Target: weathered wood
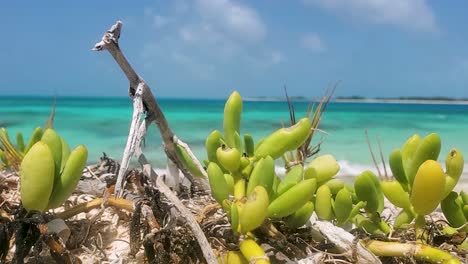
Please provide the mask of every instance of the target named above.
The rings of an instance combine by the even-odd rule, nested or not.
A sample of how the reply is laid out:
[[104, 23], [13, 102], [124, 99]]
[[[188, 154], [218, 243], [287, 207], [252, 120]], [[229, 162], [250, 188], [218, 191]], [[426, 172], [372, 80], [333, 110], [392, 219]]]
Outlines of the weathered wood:
[[[98, 51], [107, 50], [111, 54], [126, 76], [130, 83], [129, 92], [129, 96], [134, 100], [141, 101], [144, 113], [153, 120], [158, 127], [164, 144], [164, 149], [168, 158], [171, 159], [190, 181], [193, 182], [193, 177], [184, 167], [177, 154], [174, 142], [175, 135], [169, 125], [160, 107], [152, 93], [150, 88], [146, 83], [134, 70], [122, 52], [118, 44], [122, 25], [122, 21], [117, 21], [103, 36], [100, 42], [96, 43], [92, 50]], [[129, 135], [126, 148], [122, 160], [122, 167], [128, 162], [128, 155], [132, 156], [131, 145], [137, 135]], [[123, 173], [127, 168], [121, 168], [119, 172], [115, 193], [119, 198], [122, 194], [123, 186]], [[137, 124], [142, 115], [135, 113], [132, 120], [132, 125]], [[136, 93], [138, 89], [141, 89], [140, 94]], [[135, 128], [133, 133], [137, 133]]]
[[[345, 256], [349, 259], [354, 259], [355, 262], [365, 264], [367, 263], [372, 264], [381, 263], [378, 257], [373, 254], [367, 249], [359, 243], [356, 243], [355, 238], [353, 235], [341, 228], [336, 226], [329, 222], [325, 221], [316, 220], [312, 222], [311, 227], [324, 239], [330, 243], [334, 244], [336, 249]], [[301, 263], [315, 263], [313, 262], [306, 262]]]
[[[121, 51], [118, 45], [122, 24], [123, 22], [119, 21], [109, 29], [104, 35], [101, 41], [97, 43], [93, 49], [97, 51], [104, 50], [108, 50], [119, 65], [127, 77], [130, 83], [129, 95], [133, 100], [133, 107], [134, 109], [130, 129], [119, 172], [116, 185], [115, 192], [119, 197], [123, 194], [124, 176], [128, 168], [130, 159], [133, 155], [137, 156], [139, 162], [143, 169], [143, 171], [150, 179], [155, 187], [176, 207], [180, 214], [184, 217], [196, 238], [200, 246], [206, 261], [211, 264], [217, 263], [214, 253], [207, 239], [195, 218], [172, 191], [156, 173], [152, 168], [141, 149], [141, 144], [147, 130], [149, 122], [154, 121], [158, 127], [164, 143], [166, 155], [184, 174], [193, 184], [194, 181], [192, 176], [184, 167], [177, 154], [174, 141], [178, 139], [170, 128], [164, 115], [152, 93], [149, 87], [144, 81], [133, 69]], [[193, 157], [193, 154], [185, 143], [184, 147]], [[145, 113], [147, 118], [142, 119]], [[177, 177], [180, 175], [172, 175]], [[208, 185], [203, 185], [202, 188]]]

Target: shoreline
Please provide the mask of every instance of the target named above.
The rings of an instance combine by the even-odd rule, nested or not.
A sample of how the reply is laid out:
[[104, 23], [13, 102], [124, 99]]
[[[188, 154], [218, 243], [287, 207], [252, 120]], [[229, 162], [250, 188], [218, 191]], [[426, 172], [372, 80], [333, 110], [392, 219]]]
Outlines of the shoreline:
[[342, 103], [377, 103], [400, 104], [439, 104], [460, 105], [468, 105], [468, 100], [435, 100], [409, 99], [332, 99], [331, 102]]
[[[372, 103], [395, 104], [429, 104], [433, 105], [437, 104], [456, 105], [468, 105], [468, 99], [453, 99], [449, 98], [445, 99], [423, 99], [425, 98], [415, 99], [407, 98], [409, 99], [387, 98], [331, 98], [330, 102], [335, 103]], [[35, 100], [47, 100], [56, 98], [58, 100], [73, 100], [77, 99], [96, 100], [100, 100], [105, 99], [118, 101], [123, 100], [128, 100], [128, 97], [120, 96], [109, 96], [81, 95], [77, 96], [71, 95], [58, 96], [38, 95], [1, 95], [0, 100], [14, 100], [18, 99]], [[158, 100], [167, 101], [165, 100], [174, 101], [224, 101], [226, 98], [204, 98], [162, 97]], [[280, 97], [246, 97], [242, 99], [247, 102], [287, 102], [286, 98]], [[322, 97], [313, 97], [309, 98], [298, 96], [300, 97], [294, 97], [290, 97], [292, 102], [319, 102]]]
[[[367, 103], [372, 104], [372, 103], [395, 104], [429, 104], [434, 105], [438, 104], [455, 105], [468, 105], [468, 100], [460, 100], [456, 99], [452, 100], [434, 99], [381, 99], [374, 99], [370, 98], [360, 99], [345, 99], [333, 98], [329, 101], [332, 103]], [[245, 98], [244, 101], [257, 102], [286, 102], [286, 99], [282, 98], [273, 98], [275, 97], [267, 98], [259, 98], [251, 97], [249, 98]], [[291, 98], [291, 101], [296, 102], [319, 102], [321, 98]]]

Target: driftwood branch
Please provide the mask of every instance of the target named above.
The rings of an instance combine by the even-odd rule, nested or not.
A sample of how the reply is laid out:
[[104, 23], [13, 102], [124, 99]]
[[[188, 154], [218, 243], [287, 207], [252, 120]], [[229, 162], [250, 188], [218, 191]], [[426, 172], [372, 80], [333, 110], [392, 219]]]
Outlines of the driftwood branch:
[[193, 162], [198, 168], [201, 173], [203, 174], [203, 178], [198, 177], [194, 177], [192, 183], [196, 183], [197, 185], [202, 187], [203, 190], [210, 190], [209, 182], [205, 180], [208, 178], [206, 171], [200, 162], [196, 157], [187, 144], [181, 140], [176, 136], [174, 136], [174, 140], [173, 138], [174, 143], [185, 149], [185, 150], [189, 155]]
[[[160, 107], [152, 93], [150, 88], [141, 77], [137, 74], [123, 54], [118, 44], [118, 42], [122, 26], [122, 21], [117, 21], [103, 36], [101, 41], [95, 44], [93, 50], [97, 51], [106, 50], [111, 54], [128, 79], [130, 84], [129, 91], [129, 95], [132, 99], [137, 100], [139, 96], [136, 96], [138, 87], [141, 87], [141, 99], [144, 111], [145, 111], [147, 116], [154, 117], [154, 121], [158, 127], [163, 141], [166, 154], [169, 159], [174, 162], [177, 166], [192, 183], [193, 181], [193, 177], [184, 167], [179, 158], [175, 150], [174, 137], [175, 136], [168, 123]], [[119, 171], [118, 180], [116, 186], [115, 193], [119, 198], [122, 194], [123, 186], [124, 168]], [[128, 151], [127, 155], [133, 155], [128, 142], [127, 143], [126, 152]], [[123, 157], [122, 164], [128, 162], [123, 159], [127, 157]], [[134, 139], [134, 137], [129, 137], [129, 141]]]
[[157, 177], [156, 173], [148, 162], [145, 156], [141, 151], [140, 145], [136, 145], [135, 153], [139, 153], [139, 162], [143, 169], [143, 173], [153, 181], [153, 183], [158, 189], [176, 208], [184, 218], [191, 229], [199, 244], [204, 256], [208, 264], [214, 263], [213, 264], [217, 263], [216, 257], [206, 237], [198, 223], [195, 218], [192, 214], [182, 203], [178, 198], [172, 191], [164, 182], [161, 177]]
[[[143, 108], [141, 97], [142, 92], [144, 85], [139, 84], [134, 96], [133, 108], [134, 110], [130, 127], [129, 135], [127, 139], [127, 143], [124, 151], [118, 175], [116, 184], [115, 193], [120, 197], [123, 191], [123, 187], [124, 175], [128, 168], [130, 160], [135, 151], [135, 146], [139, 143], [137, 139], [139, 135], [143, 136], [146, 131], [141, 131], [137, 128], [141, 128], [141, 119], [144, 113]], [[143, 132], [143, 134], [140, 133]]]
[[195, 218], [191, 213], [182, 203], [172, 191], [168, 188], [159, 176], [156, 183], [158, 188], [170, 201], [174, 203], [174, 205], [177, 209], [183, 216], [187, 222], [195, 236], [202, 250], [207, 263], [211, 263], [215, 264], [218, 263], [215, 255], [207, 239], [198, 223]]
[[[118, 46], [122, 23], [119, 21], [106, 32], [100, 42], [96, 44], [93, 51], [108, 50], [119, 65], [127, 77], [130, 83], [129, 94], [134, 102], [134, 110], [129, 134], [117, 180], [115, 191], [119, 198], [123, 193], [124, 176], [128, 167], [129, 161], [133, 155], [137, 156], [139, 162], [143, 169], [143, 171], [150, 179], [155, 187], [170, 200], [186, 220], [193, 233], [197, 239], [207, 263], [217, 263], [215, 255], [206, 237], [191, 212], [187, 210], [183, 204], [156, 173], [152, 168], [141, 149], [141, 143], [146, 133], [149, 123], [154, 121], [158, 127], [164, 143], [166, 155], [184, 174], [193, 184], [193, 177], [184, 167], [176, 153], [174, 140], [177, 138], [171, 130], [163, 113], [151, 92], [149, 87], [140, 76], [139, 77], [128, 62]], [[184, 145], [190, 154], [191, 152], [187, 145]], [[146, 112], [146, 117], [142, 122], [142, 117]]]
[[382, 263], [379, 259], [367, 249], [359, 243], [357, 241], [353, 235], [339, 227], [335, 226], [331, 223], [326, 221], [321, 221], [317, 220], [312, 223], [311, 227], [316, 231], [321, 238], [325, 239], [329, 243], [334, 244], [338, 252], [342, 253], [349, 259], [354, 259], [355, 262], [364, 264], [367, 263], [371, 264]]
[[202, 165], [193, 153], [188, 145], [184, 142], [175, 136], [174, 137], [174, 142], [181, 147], [184, 148], [191, 158], [195, 165], [197, 165], [198, 168], [205, 178], [209, 177], [208, 176], [205, 170]]

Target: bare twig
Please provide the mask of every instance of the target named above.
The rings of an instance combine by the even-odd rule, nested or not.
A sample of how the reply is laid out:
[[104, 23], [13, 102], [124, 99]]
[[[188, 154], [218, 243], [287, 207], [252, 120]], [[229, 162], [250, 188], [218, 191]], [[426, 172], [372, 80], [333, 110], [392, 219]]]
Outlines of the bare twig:
[[44, 126], [44, 130], [48, 128], [52, 128], [53, 126], [55, 115], [56, 107], [56, 103], [57, 99], [55, 96], [54, 101], [54, 102], [51, 108], [51, 111], [47, 120]]
[[184, 216], [187, 223], [190, 227], [196, 238], [204, 255], [206, 262], [214, 264], [218, 263], [211, 247], [207, 239], [199, 225], [196, 220], [191, 213], [182, 203], [174, 193], [166, 186], [161, 177], [158, 177], [156, 183], [158, 188], [170, 201], [174, 203], [174, 205], [180, 213]]
[[383, 152], [380, 139], [381, 138], [377, 137], [377, 142], [378, 144], [380, 157], [383, 165], [384, 175], [383, 175], [385, 179], [388, 179], [387, 170], [385, 160], [383, 153]]
[[205, 170], [202, 165], [193, 153], [188, 145], [177, 137], [178, 136], [174, 136], [174, 143], [185, 149], [187, 153], [188, 153], [195, 165], [197, 165], [197, 166], [205, 178], [209, 177], [208, 176]]
[[[143, 114], [143, 106], [141, 98], [142, 91], [144, 86], [142, 84], [138, 84], [138, 87], [135, 93], [133, 105], [134, 110], [131, 124], [126, 146], [123, 155], [122, 160], [117, 179], [116, 185], [115, 192], [119, 197], [122, 195], [123, 187], [124, 175], [128, 168], [130, 159], [134, 153], [134, 149], [136, 145], [138, 136], [140, 131], [136, 129], [141, 127], [141, 118]], [[118, 188], [122, 188], [119, 191]]]
[[292, 103], [291, 99], [288, 95], [286, 86], [284, 86], [285, 95], [286, 97], [289, 110], [290, 118], [290, 125], [294, 125], [296, 122], [295, 112], [293, 103]]
[[380, 178], [381, 176], [382, 178], [382, 174], [379, 167], [374, 154], [370, 141], [368, 134], [367, 128], [366, 130], [365, 128], [365, 133], [366, 139], [371, 156], [374, 164], [376, 168], [377, 172]]
[[[117, 21], [103, 36], [101, 41], [94, 45], [93, 50], [97, 51], [106, 50], [111, 54], [124, 73], [127, 77], [130, 83], [129, 92], [130, 97], [135, 101], [140, 99], [147, 116], [152, 118], [158, 127], [163, 141], [166, 154], [177, 166], [192, 183], [193, 181], [193, 177], [184, 167], [175, 150], [174, 138], [174, 134], [169, 126], [165, 117], [149, 87], [141, 77], [136, 73], [123, 54], [119, 47], [118, 42], [122, 26], [122, 21]], [[121, 198], [123, 186], [124, 169], [120, 169], [115, 191], [115, 194]], [[132, 137], [129, 136], [127, 143], [126, 151], [128, 155], [132, 155], [132, 151], [131, 142], [138, 136]], [[129, 157], [123, 157], [122, 161], [122, 165], [128, 162]], [[141, 86], [141, 96], [137, 95], [137, 91]], [[134, 113], [134, 119], [138, 117], [138, 113]], [[135, 120], [132, 124], [137, 123]]]
[[215, 255], [205, 235], [197, 222], [195, 218], [191, 213], [182, 203], [178, 198], [169, 188], [164, 182], [161, 177], [157, 177], [156, 173], [146, 159], [145, 156], [137, 146], [136, 152], [141, 153], [139, 160], [140, 164], [143, 168], [143, 172], [151, 179], [152, 179], [154, 184], [163, 195], [165, 195], [168, 200], [172, 202], [177, 209], [183, 216], [187, 222], [198, 242], [202, 251], [206, 261], [210, 264], [216, 264], [217, 262]]
[[[349, 259], [354, 259], [358, 263], [382, 263], [378, 258], [362, 245], [359, 243], [355, 246], [353, 243], [355, 237], [341, 228], [335, 226], [331, 223], [326, 221], [321, 221], [317, 220], [311, 225], [314, 230], [329, 243], [334, 244], [336, 249], [341, 253], [345, 253], [345, 256]], [[353, 254], [357, 254], [354, 257]]]
[[80, 204], [76, 206], [64, 211], [60, 213], [55, 216], [56, 218], [67, 219], [76, 215], [83, 212], [87, 212], [93, 209], [99, 208], [105, 201], [106, 204], [117, 208], [124, 209], [130, 212], [134, 210], [134, 204], [132, 201], [125, 199], [113, 197], [108, 197], [106, 202], [104, 198], [97, 198], [88, 202]]
[[155, 217], [152, 210], [151, 209], [148, 205], [144, 204], [142, 206], [142, 214], [146, 219], [149, 225], [151, 230], [160, 230], [161, 227], [159, 223]]
[[193, 153], [188, 145], [177, 137], [178, 136], [174, 136], [174, 143], [185, 149], [185, 150], [192, 160], [194, 164], [198, 167], [199, 171], [203, 174], [203, 178], [198, 177], [194, 177], [192, 182], [196, 183], [197, 185], [202, 187], [203, 190], [208, 190], [211, 188], [206, 180], [208, 177], [206, 171], [200, 162]]
[[[134, 150], [136, 155], [138, 156], [138, 160], [143, 169], [143, 173], [151, 180], [153, 184], [161, 193], [165, 195], [168, 200], [172, 202], [177, 209], [183, 216], [186, 220], [194, 235], [197, 239], [206, 261], [210, 264], [213, 263], [213, 264], [217, 263], [215, 255], [207, 239], [195, 218], [191, 213], [182, 203], [178, 198], [169, 188], [164, 182], [156, 173], [152, 168], [141, 149], [139, 142], [137, 139], [137, 143]], [[146, 131], [145, 127], [146, 127], [147, 122], [144, 122], [140, 127], [139, 131]], [[141, 136], [139, 139], [141, 140]]]
[[[130, 131], [125, 150], [123, 159], [116, 186], [116, 193], [121, 195], [123, 188], [123, 175], [127, 168], [130, 157], [135, 154], [138, 158], [139, 162], [143, 168], [143, 172], [152, 180], [154, 185], [173, 203], [180, 213], [184, 216], [197, 239], [208, 263], [217, 263], [215, 256], [208, 241], [200, 227], [193, 216], [184, 206], [177, 197], [165, 184], [159, 176], [154, 171], [141, 150], [141, 143], [150, 122], [155, 121], [159, 129], [164, 142], [166, 154], [170, 160], [176, 164], [178, 168], [182, 170], [187, 178], [192, 181], [192, 176], [185, 170], [176, 153], [174, 140], [177, 139], [167, 123], [165, 117], [147, 85], [136, 73], [130, 65], [119, 48], [118, 43], [122, 24], [119, 20], [108, 32], [104, 34], [102, 41], [96, 44], [94, 50], [101, 50], [105, 49], [109, 51], [126, 75], [130, 83], [130, 95], [134, 101], [134, 112]], [[142, 122], [140, 121], [143, 114], [143, 110], [146, 111], [146, 119]], [[187, 145], [184, 147], [191, 153]]]
[[329, 88], [319, 102], [318, 106], [315, 109], [314, 113], [312, 117], [310, 117], [312, 113], [313, 108], [312, 106], [308, 106], [307, 117], [311, 118], [312, 126], [309, 136], [303, 145], [298, 149], [298, 153], [301, 157], [303, 162], [309, 157], [313, 156], [313, 155], [317, 154], [320, 149], [321, 142], [312, 148], [310, 146], [313, 137], [315, 133], [315, 131], [319, 131], [319, 126], [323, 115], [327, 107], [338, 84], [339, 83], [335, 83], [331, 88]]

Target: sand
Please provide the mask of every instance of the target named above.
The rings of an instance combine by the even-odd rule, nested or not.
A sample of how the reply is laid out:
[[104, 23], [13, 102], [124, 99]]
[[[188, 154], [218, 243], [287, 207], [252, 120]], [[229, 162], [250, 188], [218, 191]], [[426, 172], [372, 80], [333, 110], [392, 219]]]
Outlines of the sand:
[[[135, 256], [128, 256], [131, 249], [130, 238], [130, 227], [132, 219], [132, 213], [124, 210], [120, 210], [109, 206], [95, 209], [81, 213], [65, 221], [69, 229], [70, 237], [65, 241], [70, 255], [78, 258], [84, 263], [142, 263], [145, 257], [143, 247], [137, 248]], [[76, 191], [69, 199], [65, 206], [54, 210], [53, 213], [59, 213], [67, 208], [93, 200], [106, 190], [105, 180], [110, 174], [97, 166], [91, 166], [89, 171], [85, 172]], [[7, 186], [0, 197], [3, 207], [8, 200], [9, 205], [19, 203], [19, 196], [17, 189], [18, 175], [11, 171], [1, 171], [0, 176], [2, 186]], [[198, 215], [211, 198], [202, 196], [197, 201], [183, 200], [194, 215]], [[221, 230], [230, 230], [221, 210], [216, 210], [203, 223], [224, 219]], [[391, 220], [398, 213], [398, 209], [387, 202], [382, 217]], [[456, 191], [468, 190], [468, 175], [463, 175], [459, 183], [456, 187]], [[47, 263], [53, 260], [48, 250], [44, 250], [38, 256]], [[7, 258], [11, 260], [16, 247], [12, 243]], [[354, 176], [339, 175], [346, 182], [352, 182]], [[31, 252], [26, 259], [26, 263], [32, 262], [35, 257]], [[439, 209], [433, 215], [436, 219], [443, 217]], [[186, 232], [178, 226], [174, 226], [179, 232]], [[210, 240], [215, 250], [217, 246], [214, 240]]]

